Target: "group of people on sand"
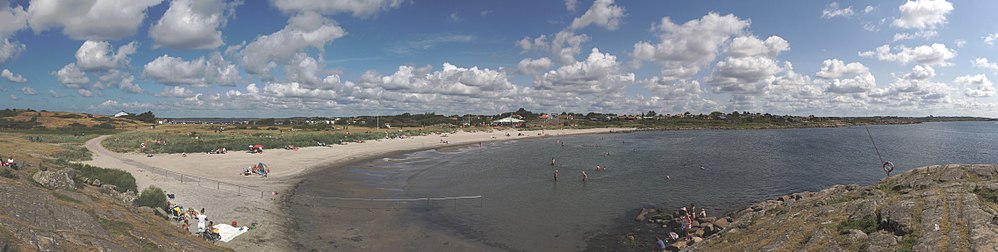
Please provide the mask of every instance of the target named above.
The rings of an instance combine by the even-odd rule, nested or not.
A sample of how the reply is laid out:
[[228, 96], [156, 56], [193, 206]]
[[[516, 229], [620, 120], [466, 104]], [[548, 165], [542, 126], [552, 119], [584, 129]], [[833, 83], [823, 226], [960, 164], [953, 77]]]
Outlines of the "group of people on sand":
[[207, 153], [208, 154], [225, 154], [227, 153], [227, 149], [225, 147], [221, 147], [221, 148], [216, 149]]
[[9, 167], [15, 169], [19, 168], [18, 167], [18, 163], [11, 157], [8, 157], [5, 161], [1, 156], [0, 159], [0, 165], [1, 163], [3, 167]]
[[270, 172], [269, 168], [266, 164], [262, 163], [257, 163], [259, 164], [252, 165], [246, 168], [243, 168], [243, 171], [239, 174], [244, 176], [255, 175], [253, 174], [259, 175], [263, 177], [267, 177]]
[[185, 208], [177, 204], [171, 204], [171, 213], [173, 216], [174, 220], [181, 224], [182, 229], [190, 233], [190, 223], [193, 219], [197, 221], [197, 230], [194, 234], [205, 240], [212, 241], [216, 241], [220, 239], [219, 230], [214, 227], [213, 221], [210, 221], [205, 214], [205, 209], [201, 207], [200, 211], [195, 210], [195, 208]]

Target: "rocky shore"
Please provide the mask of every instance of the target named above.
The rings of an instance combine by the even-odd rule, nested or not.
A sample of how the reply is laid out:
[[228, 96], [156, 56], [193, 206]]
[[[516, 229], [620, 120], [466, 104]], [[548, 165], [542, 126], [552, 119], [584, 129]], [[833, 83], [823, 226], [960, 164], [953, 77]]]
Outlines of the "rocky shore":
[[[838, 185], [816, 192], [802, 192], [776, 197], [718, 217], [698, 218], [693, 223], [691, 240], [670, 241], [666, 251], [945, 251], [998, 251], [998, 165], [939, 165], [918, 168], [892, 176], [872, 185]], [[673, 209], [643, 208], [637, 214], [633, 220], [643, 223], [621, 238], [618, 249], [623, 251], [657, 249], [653, 235], [667, 239], [669, 231], [683, 234], [677, 212]]]

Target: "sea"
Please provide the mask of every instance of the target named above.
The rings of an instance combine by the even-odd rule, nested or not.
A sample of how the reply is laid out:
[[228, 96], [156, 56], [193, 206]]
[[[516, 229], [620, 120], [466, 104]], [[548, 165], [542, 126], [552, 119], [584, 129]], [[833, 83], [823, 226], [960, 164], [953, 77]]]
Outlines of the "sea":
[[[708, 210], [708, 214], [721, 214], [743, 208], [755, 202], [795, 192], [816, 191], [838, 184], [872, 184], [887, 176], [881, 163], [889, 161], [896, 167], [892, 174], [928, 165], [959, 163], [998, 163], [998, 124], [991, 122], [935, 122], [920, 124], [788, 129], [642, 131], [622, 133], [562, 136], [506, 141], [501, 137], [492, 142], [405, 153], [356, 163], [346, 168], [352, 179], [376, 191], [378, 195], [364, 194], [368, 198], [408, 200], [370, 202], [350, 199], [357, 196], [336, 189], [336, 184], [322, 183], [324, 177], [343, 177], [343, 170], [328, 169], [317, 171], [297, 187], [297, 194], [319, 196], [319, 200], [338, 200], [335, 204], [291, 206], [352, 208], [358, 211], [381, 208], [403, 209], [414, 218], [423, 218], [437, 229], [449, 230], [462, 237], [500, 250], [523, 251], [578, 251], [586, 248], [588, 240], [595, 235], [612, 231], [624, 221], [633, 221], [631, 214], [640, 207], [678, 208], [693, 203]], [[582, 170], [589, 176], [583, 183]], [[310, 216], [295, 216], [301, 221]], [[596, 170], [597, 165], [606, 169]]]

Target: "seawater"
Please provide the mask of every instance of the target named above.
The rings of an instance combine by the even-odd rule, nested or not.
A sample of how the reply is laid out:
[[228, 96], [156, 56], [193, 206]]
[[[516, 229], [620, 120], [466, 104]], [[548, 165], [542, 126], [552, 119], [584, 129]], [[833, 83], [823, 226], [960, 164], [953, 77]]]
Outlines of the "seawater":
[[[416, 218], [424, 218], [442, 228], [502, 250], [543, 251], [576, 251], [584, 248], [586, 239], [615, 226], [629, 210], [644, 206], [675, 208], [693, 203], [714, 215], [741, 208], [754, 202], [794, 192], [815, 191], [837, 184], [871, 184], [885, 177], [880, 160], [864, 127], [793, 129], [647, 131], [628, 133], [565, 136], [493, 142], [409, 153], [357, 164], [349, 168], [352, 176], [369, 187], [378, 189], [382, 197], [411, 198], [471, 195], [484, 195], [482, 200], [466, 200], [399, 203]], [[998, 163], [998, 124], [991, 122], [940, 122], [911, 125], [868, 126], [882, 156], [896, 165], [895, 174], [926, 165], [958, 163]], [[337, 193], [330, 184], [304, 182], [298, 191], [321, 192], [322, 196], [351, 197]], [[590, 180], [582, 183], [580, 171], [586, 171]], [[313, 176], [343, 176], [319, 171]], [[559, 181], [552, 179], [555, 168], [559, 173]], [[607, 169], [601, 172], [595, 170], [597, 163]], [[554, 167], [549, 164], [552, 157], [557, 161]]]

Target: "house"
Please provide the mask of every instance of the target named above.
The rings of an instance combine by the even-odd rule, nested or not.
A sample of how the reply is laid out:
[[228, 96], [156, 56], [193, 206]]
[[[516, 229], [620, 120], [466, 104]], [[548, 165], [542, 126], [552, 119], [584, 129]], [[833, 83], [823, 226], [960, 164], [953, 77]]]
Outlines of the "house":
[[129, 115], [131, 114], [123, 111], [122, 111], [120, 112], [119, 112], [113, 115], [113, 117], [120, 117]]
[[508, 117], [492, 121], [489, 125], [496, 126], [510, 126], [521, 125], [526, 121], [514, 118], [511, 116], [512, 117]]
[[538, 119], [549, 119], [552, 117], [548, 114], [543, 114], [539, 116]]

